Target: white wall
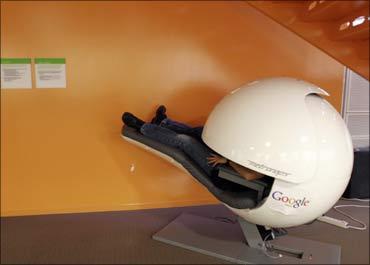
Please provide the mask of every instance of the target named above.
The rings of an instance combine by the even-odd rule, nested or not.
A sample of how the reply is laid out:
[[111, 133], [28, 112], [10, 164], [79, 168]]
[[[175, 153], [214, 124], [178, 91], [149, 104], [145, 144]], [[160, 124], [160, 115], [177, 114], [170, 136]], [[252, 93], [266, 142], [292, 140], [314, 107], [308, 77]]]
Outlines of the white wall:
[[347, 68], [345, 76], [346, 80], [345, 85], [345, 91], [343, 101], [343, 107], [342, 114], [346, 122], [352, 137], [354, 148], [361, 148], [369, 146], [369, 98], [370, 94], [369, 81], [352, 71]]

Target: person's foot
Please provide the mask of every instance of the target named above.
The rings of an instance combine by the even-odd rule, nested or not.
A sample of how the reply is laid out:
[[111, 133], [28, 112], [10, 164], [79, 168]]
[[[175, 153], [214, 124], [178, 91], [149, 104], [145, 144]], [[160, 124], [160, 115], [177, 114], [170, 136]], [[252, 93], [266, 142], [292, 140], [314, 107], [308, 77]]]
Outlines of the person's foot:
[[260, 234], [262, 238], [263, 241], [269, 241], [281, 236], [283, 236], [287, 234], [287, 232], [285, 229], [281, 228], [273, 228], [268, 230], [266, 229], [262, 226], [257, 226]]
[[156, 112], [156, 116], [152, 119], [151, 123], [159, 125], [161, 122], [163, 120], [167, 118], [166, 111], [166, 107], [164, 105], [160, 105], [157, 109]]
[[126, 126], [132, 127], [138, 130], [140, 130], [141, 127], [145, 122], [140, 119], [136, 117], [132, 114], [128, 112], [125, 112], [122, 116], [122, 120]]
[[275, 238], [287, 235], [288, 234], [287, 230], [286, 230], [282, 228], [272, 228], [272, 232], [273, 236], [271, 237]]

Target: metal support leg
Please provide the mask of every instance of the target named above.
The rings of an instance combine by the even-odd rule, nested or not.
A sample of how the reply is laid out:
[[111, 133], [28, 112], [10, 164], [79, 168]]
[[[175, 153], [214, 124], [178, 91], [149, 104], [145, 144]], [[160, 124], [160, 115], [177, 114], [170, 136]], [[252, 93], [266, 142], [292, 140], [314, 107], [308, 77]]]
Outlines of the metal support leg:
[[246, 264], [269, 264], [274, 263], [305, 264], [340, 264], [340, 246], [298, 238], [287, 236], [280, 237], [275, 239], [270, 242], [271, 248], [277, 258], [267, 255], [263, 248], [263, 241], [261, 235], [259, 234], [257, 226], [246, 221], [239, 219], [240, 226], [236, 223], [234, 224], [221, 222], [211, 218], [196, 216], [183, 213], [160, 231], [153, 235], [153, 239], [169, 244], [215, 257], [229, 261], [233, 263]]
[[255, 248], [258, 249], [262, 249], [263, 245], [263, 240], [261, 236], [257, 227], [257, 225], [250, 223], [246, 221], [240, 217], [238, 217], [238, 221], [239, 223], [247, 243], [249, 247]]

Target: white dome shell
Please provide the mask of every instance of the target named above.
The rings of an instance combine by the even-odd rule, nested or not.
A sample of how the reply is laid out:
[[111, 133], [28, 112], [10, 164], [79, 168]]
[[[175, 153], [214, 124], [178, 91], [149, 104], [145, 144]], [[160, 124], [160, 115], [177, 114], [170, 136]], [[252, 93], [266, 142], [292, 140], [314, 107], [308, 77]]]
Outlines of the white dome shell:
[[235, 90], [220, 101], [210, 114], [205, 124], [202, 137], [205, 143], [220, 154], [236, 163], [273, 177], [296, 183], [301, 183], [312, 177], [316, 168], [317, 153], [316, 136], [314, 126], [305, 103], [305, 96], [312, 93], [328, 95], [326, 92], [315, 86], [306, 82], [290, 78], [271, 78], [252, 82]]
[[[291, 78], [269, 78], [247, 84], [232, 92], [220, 101], [209, 116], [203, 130], [202, 139], [209, 147], [230, 160], [249, 168], [275, 178], [274, 183], [269, 196], [257, 207], [253, 209], [231, 209], [237, 214], [251, 222], [272, 227], [287, 227], [303, 224], [313, 220], [330, 209], [340, 197], [344, 191], [350, 178], [353, 164], [353, 149], [350, 135], [346, 126], [339, 113], [324, 99], [317, 94], [328, 95], [325, 91], [314, 85], [303, 81]], [[293, 208], [287, 203], [276, 200], [284, 196], [291, 199], [310, 201], [306, 207]]]

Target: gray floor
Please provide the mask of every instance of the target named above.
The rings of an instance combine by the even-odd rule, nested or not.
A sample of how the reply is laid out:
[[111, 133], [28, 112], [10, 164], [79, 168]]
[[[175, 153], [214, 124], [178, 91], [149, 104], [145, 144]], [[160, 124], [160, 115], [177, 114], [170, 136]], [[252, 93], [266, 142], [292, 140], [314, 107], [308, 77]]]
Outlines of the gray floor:
[[[64, 264], [68, 263], [81, 264], [109, 264], [118, 263], [133, 264], [137, 263], [164, 264], [191, 264], [228, 264], [225, 261], [180, 248], [171, 246], [151, 239], [151, 235], [161, 229], [183, 212], [190, 213], [211, 218], [220, 217], [228, 217], [235, 218], [235, 216], [222, 205], [204, 206], [117, 212], [34, 216], [1, 218], [1, 264], [10, 264], [31, 263]], [[342, 263], [347, 264], [369, 264], [369, 230], [361, 231], [340, 228], [316, 221], [310, 225], [288, 229], [290, 235], [323, 242], [339, 244], [342, 248]], [[349, 208], [345, 211], [369, 224], [369, 208]], [[365, 203], [357, 203], [340, 200], [339, 204], [352, 204], [369, 205]], [[329, 216], [344, 218], [331, 210]]]

